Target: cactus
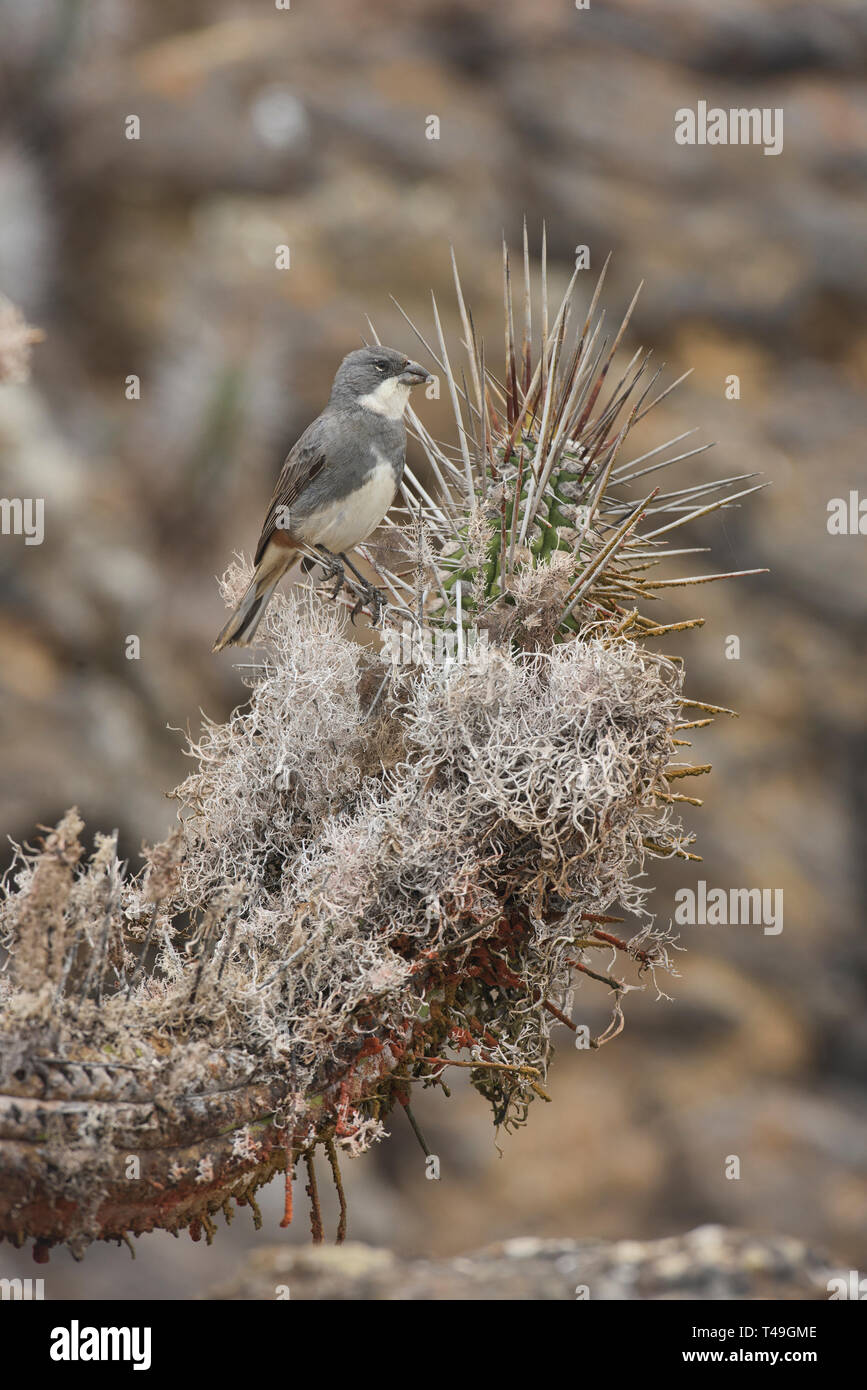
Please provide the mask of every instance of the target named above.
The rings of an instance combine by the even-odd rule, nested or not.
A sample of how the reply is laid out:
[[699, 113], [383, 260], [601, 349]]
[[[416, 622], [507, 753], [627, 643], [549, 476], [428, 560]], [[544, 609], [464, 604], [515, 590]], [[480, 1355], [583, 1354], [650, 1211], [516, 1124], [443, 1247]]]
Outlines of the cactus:
[[[20, 850], [0, 913], [11, 964], [0, 985], [0, 1232], [17, 1241], [33, 1237], [40, 1258], [60, 1240], [79, 1252], [91, 1239], [123, 1239], [158, 1226], [213, 1237], [215, 1213], [234, 1200], [255, 1207], [255, 1189], [282, 1169], [290, 1220], [294, 1164], [306, 1161], [314, 1239], [322, 1237], [313, 1155], [322, 1146], [342, 1196], [338, 1156], [367, 1150], [396, 1105], [408, 1109], [414, 1085], [446, 1087], [449, 1068], [464, 1067], [503, 1130], [524, 1122], [545, 1088], [554, 1027], [567, 1026], [591, 1053], [623, 1030], [625, 996], [671, 968], [670, 935], [649, 910], [646, 864], [659, 856], [694, 857], [676, 815], [679, 779], [708, 770], [682, 760], [680, 731], [710, 720], [689, 718], [681, 665], [646, 644], [670, 629], [643, 615], [642, 604], [672, 582], [652, 576], [670, 535], [687, 521], [749, 494], [742, 478], [643, 495], [644, 478], [676, 461], [680, 440], [624, 462], [630, 432], [667, 392], [640, 353], [609, 379], [633, 306], [609, 344], [598, 311], [604, 271], [583, 319], [572, 320], [577, 271], [550, 322], [544, 249], [540, 340], [535, 356], [526, 229], [523, 334], [515, 338], [509, 255], [504, 255], [506, 350], [502, 379], [491, 370], [453, 267], [468, 367], [455, 371], [435, 303], [433, 344], [418, 333], [447, 386], [456, 419], [453, 444], [436, 443], [416, 414], [409, 419], [435, 480], [427, 486], [410, 470], [378, 573], [388, 596], [381, 648], [356, 644], [342, 610], [304, 587], [277, 597], [263, 624], [264, 658], [245, 672], [250, 698], [224, 725], [207, 722], [188, 750], [195, 766], [178, 791], [180, 824], [134, 877], [123, 872], [112, 837], [100, 836], [89, 860], [80, 842], [81, 820], [70, 812], [37, 850]], [[582, 985], [610, 1000], [611, 1021], [594, 1037], [571, 1017], [572, 994]], [[250, 576], [242, 562], [223, 581], [230, 603]], [[448, 660], [434, 657], [430, 636], [454, 637]], [[125, 1168], [131, 1155], [141, 1158], [134, 1183]]]

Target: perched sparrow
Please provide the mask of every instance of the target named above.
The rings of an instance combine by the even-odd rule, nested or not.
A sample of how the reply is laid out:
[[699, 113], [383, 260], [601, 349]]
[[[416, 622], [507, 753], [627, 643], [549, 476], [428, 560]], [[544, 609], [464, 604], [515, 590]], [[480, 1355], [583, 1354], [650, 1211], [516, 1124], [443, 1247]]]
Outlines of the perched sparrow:
[[255, 555], [255, 571], [252, 582], [213, 645], [216, 652], [231, 644], [249, 645], [277, 585], [293, 562], [300, 544], [318, 548], [341, 586], [344, 563], [357, 575], [370, 598], [380, 598], [347, 558], [345, 552], [365, 540], [377, 527], [394, 500], [404, 470], [406, 435], [403, 417], [411, 386], [432, 380], [426, 369], [396, 350], [385, 347], [365, 347], [345, 356], [336, 374], [327, 406], [305, 431], [285, 459], [265, 520]]

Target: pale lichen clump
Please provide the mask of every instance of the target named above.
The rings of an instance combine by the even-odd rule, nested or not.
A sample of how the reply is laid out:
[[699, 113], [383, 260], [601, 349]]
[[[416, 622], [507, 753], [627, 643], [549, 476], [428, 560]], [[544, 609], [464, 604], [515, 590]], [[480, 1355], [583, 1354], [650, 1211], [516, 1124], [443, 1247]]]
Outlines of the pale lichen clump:
[[[630, 641], [596, 638], [530, 653], [478, 643], [466, 663], [419, 662], [406, 669], [353, 642], [333, 610], [303, 591], [278, 597], [266, 621], [267, 654], [250, 678], [251, 700], [223, 726], [208, 723], [189, 749], [198, 767], [175, 793], [182, 804], [183, 848], [173, 889], [164, 902], [159, 973], [173, 982], [159, 1010], [166, 1019], [182, 1008], [217, 1040], [291, 1065], [296, 1092], [320, 1084], [351, 1042], [393, 1035], [403, 1043], [407, 1025], [436, 999], [463, 1052], [470, 1018], [495, 1041], [479, 1059], [523, 1068], [510, 1091], [519, 1103], [533, 1093], [526, 1078], [544, 1073], [552, 1015], [527, 1003], [565, 997], [576, 959], [584, 959], [582, 923], [618, 905], [649, 921], [642, 873], [647, 835], [676, 834], [669, 805], [659, 804], [681, 702], [679, 667]], [[194, 1005], [189, 1008], [190, 972], [198, 974]], [[513, 939], [500, 939], [508, 921]]]
[[[148, 853], [143, 875], [125, 878], [113, 837], [100, 837], [90, 860], [82, 855], [80, 818], [71, 812], [39, 851], [20, 851], [0, 913], [12, 966], [3, 979], [5, 1026], [19, 1044], [5, 1051], [3, 1089], [14, 1096], [16, 1062], [50, 1075], [60, 1059], [101, 1078], [103, 1096], [139, 1098], [142, 1084], [169, 1114], [208, 1096], [218, 1074], [227, 1090], [251, 1077], [270, 1087], [265, 1114], [275, 1117], [297, 1153], [329, 1138], [353, 1154], [378, 1138], [404, 1078], [437, 1080], [450, 1060], [466, 1065], [501, 1123], [521, 1122], [548, 1069], [551, 1036], [578, 968], [602, 983], [613, 1002], [617, 1030], [625, 982], [597, 973], [598, 956], [626, 945], [600, 930], [615, 903], [645, 923], [634, 951], [640, 970], [666, 965], [665, 934], [653, 930], [642, 873], [648, 836], [679, 843], [664, 780], [681, 702], [680, 667], [626, 639], [594, 637], [535, 652], [477, 642], [465, 663], [422, 660], [405, 667], [354, 641], [335, 609], [303, 591], [278, 596], [266, 618], [266, 654], [249, 675], [250, 699], [224, 726], [207, 723], [188, 749], [197, 766], [179, 789], [180, 829]], [[92, 1178], [112, 1134], [129, 1144], [116, 1106], [52, 1137], [50, 1122], [43, 1155], [59, 1188], [80, 1200], [85, 1229], [99, 1232]], [[205, 1192], [215, 1159], [200, 1152], [167, 1165], [168, 1182]], [[252, 1140], [225, 1160], [241, 1177], [258, 1158]], [[218, 1173], [225, 1201], [226, 1166]]]
[[[285, 826], [282, 846], [270, 842], [283, 864], [278, 886], [259, 903], [247, 931], [261, 943], [282, 923], [281, 948], [293, 951], [294, 965], [268, 987], [296, 1048], [344, 1038], [347, 1028], [377, 1030], [418, 1015], [433, 979], [457, 976], [472, 958], [477, 968], [490, 938], [496, 939], [497, 960], [514, 984], [497, 989], [494, 957], [485, 963], [489, 987], [483, 999], [473, 984], [473, 1012], [463, 1008], [460, 982], [449, 1006], [454, 1017], [470, 1012], [496, 1041], [495, 1054], [513, 1065], [543, 1068], [550, 1015], [540, 1012], [537, 1030], [528, 1030], [527, 1001], [566, 994], [585, 914], [604, 914], [617, 902], [640, 917], [645, 913], [646, 888], [640, 882], [646, 835], [671, 830], [671, 808], [656, 801], [672, 751], [670, 730], [680, 711], [679, 668], [627, 641], [611, 644], [599, 638], [530, 654], [479, 644], [467, 664], [420, 663], [408, 671], [384, 668], [388, 686], [359, 741], [367, 757], [381, 739], [393, 750], [396, 726], [403, 753], [392, 765], [340, 789], [344, 801], [300, 850], [284, 806], [275, 806], [272, 823]], [[524, 938], [507, 945], [499, 940], [505, 917], [520, 923]], [[252, 710], [261, 710], [259, 689], [280, 678], [270, 664], [254, 692]], [[287, 708], [284, 737], [291, 747], [296, 713]], [[288, 794], [306, 823], [305, 794]], [[210, 775], [217, 784], [223, 777], [216, 765]]]

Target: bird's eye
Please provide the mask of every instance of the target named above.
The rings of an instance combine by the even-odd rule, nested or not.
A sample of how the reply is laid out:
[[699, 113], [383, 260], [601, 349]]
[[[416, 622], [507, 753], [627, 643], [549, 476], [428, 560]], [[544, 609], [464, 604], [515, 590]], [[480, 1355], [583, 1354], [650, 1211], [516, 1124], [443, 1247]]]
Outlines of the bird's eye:
[[381, 373], [386, 373], [389, 369], [389, 365], [387, 362], [380, 360], [374, 364], [377, 370]]

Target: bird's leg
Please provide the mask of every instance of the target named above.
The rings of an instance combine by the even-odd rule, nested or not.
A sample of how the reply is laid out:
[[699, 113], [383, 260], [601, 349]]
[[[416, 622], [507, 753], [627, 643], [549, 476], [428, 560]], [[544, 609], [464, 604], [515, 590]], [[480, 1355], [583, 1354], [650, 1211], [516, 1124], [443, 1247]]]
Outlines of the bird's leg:
[[343, 586], [345, 579], [344, 561], [345, 557], [335, 555], [324, 546], [317, 546], [323, 557], [322, 562], [327, 571], [326, 578], [334, 577], [336, 582], [331, 594], [332, 600], [336, 598]]
[[362, 597], [358, 599], [352, 610], [350, 617], [353, 622], [365, 603], [369, 603], [372, 610], [372, 626], [377, 626], [383, 609], [385, 605], [385, 600], [381, 591], [362, 575], [345, 553], [341, 552], [339, 557], [342, 562], [355, 576], [363, 590]]

